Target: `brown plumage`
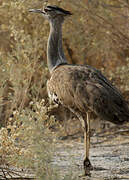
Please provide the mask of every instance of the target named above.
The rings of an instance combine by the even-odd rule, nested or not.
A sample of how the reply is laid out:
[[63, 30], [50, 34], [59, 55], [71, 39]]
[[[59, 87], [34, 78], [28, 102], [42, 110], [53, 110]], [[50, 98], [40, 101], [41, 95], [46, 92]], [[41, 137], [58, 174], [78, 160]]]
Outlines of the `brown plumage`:
[[101, 74], [101, 72], [89, 66], [69, 65], [62, 65], [53, 70], [53, 71], [50, 79], [47, 84], [48, 92], [49, 96], [55, 103], [59, 103], [68, 108], [72, 110], [72, 109], [82, 114], [86, 114], [87, 111], [93, 112], [101, 118], [112, 122], [116, 124], [121, 124], [125, 122], [125, 121], [129, 121], [129, 109], [126, 102], [125, 101], [118, 90]]
[[101, 72], [90, 66], [86, 65], [87, 66], [75, 65], [69, 65], [65, 57], [62, 46], [62, 25], [65, 18], [71, 14], [70, 12], [56, 6], [46, 6], [44, 10], [36, 9], [38, 10], [32, 9], [29, 11], [32, 12], [40, 13], [49, 21], [50, 25], [50, 33], [48, 41], [47, 54], [47, 62], [48, 66], [51, 76], [47, 83], [47, 88], [49, 97], [52, 101], [56, 103], [61, 104], [66, 107], [76, 115], [80, 121], [84, 130], [85, 157], [84, 161], [84, 165], [85, 175], [89, 175], [92, 168], [89, 158], [90, 140], [90, 114], [93, 113], [103, 119], [117, 124], [121, 124], [129, 120], [129, 110], [128, 106], [126, 102], [123, 98], [121, 94], [101, 73]]

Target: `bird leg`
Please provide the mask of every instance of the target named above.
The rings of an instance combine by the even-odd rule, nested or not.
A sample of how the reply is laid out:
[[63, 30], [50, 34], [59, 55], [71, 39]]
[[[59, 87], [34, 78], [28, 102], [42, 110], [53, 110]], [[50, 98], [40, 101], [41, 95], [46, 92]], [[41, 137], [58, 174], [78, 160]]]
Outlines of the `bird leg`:
[[85, 153], [85, 158], [83, 163], [84, 167], [85, 175], [90, 175], [90, 171], [94, 169], [93, 168], [89, 159], [89, 155], [90, 143], [90, 112], [87, 112], [87, 117], [85, 118], [76, 111], [73, 111], [75, 110], [69, 108], [71, 112], [72, 112], [77, 116], [80, 121], [84, 131], [84, 137]]
[[85, 126], [84, 133], [84, 140], [85, 150], [85, 154], [84, 165], [85, 175], [90, 175], [90, 171], [94, 169], [93, 168], [89, 159], [89, 155], [90, 145], [90, 114], [91, 113], [87, 112], [87, 117], [88, 118], [84, 119]]

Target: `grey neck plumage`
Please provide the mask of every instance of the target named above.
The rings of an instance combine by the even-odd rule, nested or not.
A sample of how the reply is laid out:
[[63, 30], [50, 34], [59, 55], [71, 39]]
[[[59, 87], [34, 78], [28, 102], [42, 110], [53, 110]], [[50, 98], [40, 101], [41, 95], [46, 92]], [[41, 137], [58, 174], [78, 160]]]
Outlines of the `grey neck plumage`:
[[62, 64], [67, 64], [67, 61], [64, 54], [62, 44], [62, 22], [54, 21], [53, 23], [51, 20], [50, 25], [50, 33], [48, 41], [47, 52], [47, 60], [48, 68], [51, 74], [52, 70], [53, 70], [58, 66]]

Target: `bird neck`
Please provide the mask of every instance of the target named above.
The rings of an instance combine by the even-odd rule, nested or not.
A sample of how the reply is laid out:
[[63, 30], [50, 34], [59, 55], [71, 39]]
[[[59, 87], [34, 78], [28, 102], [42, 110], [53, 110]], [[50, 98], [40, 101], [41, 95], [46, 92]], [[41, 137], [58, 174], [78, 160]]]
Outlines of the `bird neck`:
[[62, 45], [62, 23], [56, 22], [50, 22], [50, 32], [48, 41], [47, 50], [47, 60], [48, 68], [50, 72], [58, 66], [62, 64], [67, 64], [67, 61], [65, 57]]

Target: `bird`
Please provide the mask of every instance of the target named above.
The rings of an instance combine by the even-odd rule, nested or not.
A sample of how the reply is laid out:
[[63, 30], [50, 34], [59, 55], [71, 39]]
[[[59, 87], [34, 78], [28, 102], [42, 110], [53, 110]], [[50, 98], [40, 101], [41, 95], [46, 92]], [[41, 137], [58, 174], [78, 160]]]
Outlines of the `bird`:
[[60, 104], [68, 109], [80, 120], [82, 127], [84, 131], [84, 135], [85, 157], [83, 163], [85, 175], [89, 176], [91, 171], [93, 168], [89, 157], [90, 143], [90, 123], [91, 115], [94, 114], [100, 118], [118, 125], [122, 124], [129, 121], [129, 108], [127, 103], [122, 96], [121, 92], [97, 69], [87, 64], [83, 65], [69, 64], [64, 54], [62, 42], [62, 27], [65, 19], [73, 14], [69, 11], [54, 5], [49, 5], [41, 9], [30, 9], [29, 12], [40, 13], [49, 22], [50, 26], [50, 31], [47, 46], [47, 63], [50, 74], [50, 78], [47, 82], [47, 90], [50, 100], [56, 104]]

